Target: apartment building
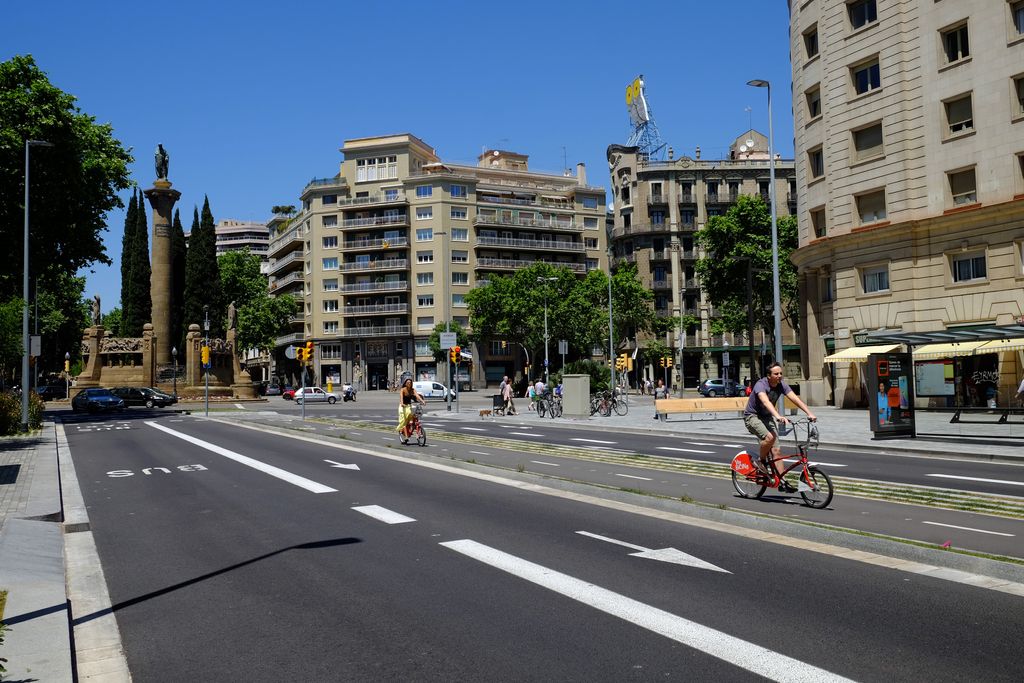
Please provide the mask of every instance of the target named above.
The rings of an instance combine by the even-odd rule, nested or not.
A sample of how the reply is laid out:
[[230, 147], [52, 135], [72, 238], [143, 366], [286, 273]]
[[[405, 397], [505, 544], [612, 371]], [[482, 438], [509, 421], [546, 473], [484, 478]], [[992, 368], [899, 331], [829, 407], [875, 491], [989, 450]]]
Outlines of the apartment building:
[[215, 226], [216, 243], [215, 245], [217, 256], [230, 251], [240, 251], [247, 249], [252, 253], [260, 256], [263, 267], [263, 272], [267, 272], [266, 268], [268, 259], [267, 254], [270, 238], [269, 227], [264, 223], [226, 219], [218, 222]]
[[[1024, 0], [790, 0], [790, 28], [800, 245], [792, 258], [798, 267], [802, 294], [801, 333], [804, 398], [815, 404], [866, 405], [862, 360], [853, 348], [871, 344], [871, 333], [947, 331], [987, 325], [1010, 325], [1024, 312]], [[948, 361], [958, 387], [977, 373], [997, 376], [1000, 396], [1019, 381], [1024, 363], [1020, 350], [980, 354], [950, 348], [936, 359]]]
[[[269, 222], [273, 235], [269, 250], [272, 293], [294, 293], [304, 305], [290, 333], [277, 340], [275, 375], [290, 381], [298, 367], [282, 353], [288, 345], [313, 340], [317, 351], [314, 373], [317, 381], [354, 381], [369, 389], [382, 388], [408, 370], [418, 379], [447, 379], [444, 363], [436, 363], [428, 341], [437, 324], [452, 321], [470, 328], [465, 293], [495, 274], [508, 274], [541, 260], [584, 274], [592, 269], [606, 269], [605, 188], [587, 186], [584, 165], [578, 165], [576, 175], [531, 172], [526, 155], [503, 150], [486, 150], [473, 165], [443, 162], [434, 149], [411, 133], [346, 140], [341, 150], [343, 158], [337, 176], [312, 181], [300, 192], [301, 210], [295, 216], [276, 216]], [[473, 361], [469, 375], [461, 379], [479, 388], [523, 368], [517, 345], [494, 340], [470, 351]]]
[[[662, 317], [689, 315], [701, 317], [701, 326], [694, 336], [682, 340], [682, 374], [685, 387], [695, 387], [702, 379], [724, 377], [723, 353], [731, 353], [730, 377], [740, 382], [751, 375], [749, 345], [744, 335], [711, 335], [710, 324], [716, 315], [696, 277], [695, 261], [702, 256], [693, 237], [711, 216], [724, 215], [741, 195], [759, 195], [770, 202], [770, 163], [768, 137], [752, 129], [732, 141], [723, 159], [704, 159], [698, 146], [693, 157], [676, 156], [670, 147], [667, 161], [651, 160], [634, 148], [612, 144], [607, 152], [614, 195], [611, 236], [613, 265], [626, 262], [636, 263], [640, 280], [655, 293], [655, 311]], [[776, 159], [775, 187], [778, 216], [796, 213], [796, 195], [793, 160]], [[787, 377], [799, 377], [799, 355], [792, 330], [787, 325], [783, 331], [784, 352], [787, 360]], [[634, 380], [661, 377], [664, 371], [650, 366], [636, 369]], [[678, 364], [680, 339], [678, 332], [661, 341], [672, 347]], [[754, 348], [759, 359], [764, 341], [761, 331], [755, 331]], [[680, 380], [678, 366], [672, 382]], [[635, 340], [642, 348], [645, 339]], [[770, 334], [766, 346], [771, 347]]]

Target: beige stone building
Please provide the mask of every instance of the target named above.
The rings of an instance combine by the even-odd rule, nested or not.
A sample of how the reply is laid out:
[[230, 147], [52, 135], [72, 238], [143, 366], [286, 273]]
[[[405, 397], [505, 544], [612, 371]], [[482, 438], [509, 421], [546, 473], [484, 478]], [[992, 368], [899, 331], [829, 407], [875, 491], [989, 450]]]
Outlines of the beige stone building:
[[[730, 354], [729, 378], [741, 382], [751, 375], [748, 344], [744, 335], [711, 335], [710, 322], [716, 315], [701, 287], [694, 270], [695, 260], [703, 256], [696, 247], [693, 233], [702, 228], [710, 216], [723, 215], [740, 195], [760, 195], [770, 202], [770, 168], [767, 137], [751, 129], [732, 142], [725, 159], [702, 158], [698, 147], [692, 156], [676, 156], [670, 147], [667, 160], [650, 160], [633, 147], [614, 145], [607, 148], [614, 202], [612, 234], [613, 263], [636, 262], [640, 280], [654, 292], [656, 313], [662, 317], [691, 315], [701, 317], [701, 330], [683, 340], [683, 380], [686, 387], [693, 388], [703, 379], [723, 377], [723, 351]], [[796, 193], [793, 160], [776, 159], [775, 185], [778, 216], [796, 213]], [[793, 331], [786, 325], [783, 330], [784, 353], [787, 359], [787, 377], [794, 381], [800, 377], [799, 356]], [[677, 387], [680, 379], [678, 364], [680, 339], [678, 330], [661, 341], [675, 350], [676, 367], [670, 383]], [[650, 365], [633, 369], [632, 381], [662, 378], [664, 370]], [[755, 330], [754, 345], [757, 358], [761, 358], [762, 333]], [[631, 341], [644, 347], [645, 339]]]
[[[834, 401], [839, 406], [866, 405], [867, 393], [856, 351], [840, 362], [825, 362], [831, 353], [871, 343], [871, 333], [955, 330], [987, 325], [1011, 325], [1024, 311], [1024, 0], [790, 0], [792, 73], [800, 247], [792, 258], [799, 268], [803, 304], [801, 338], [806, 399], [817, 404]], [[1020, 350], [978, 354], [951, 348], [937, 358], [918, 349], [915, 356], [950, 363], [959, 395], [978, 373], [996, 376], [1000, 402], [1008, 400], [1024, 369]]]
[[[301, 191], [301, 209], [296, 216], [276, 216], [269, 222], [273, 235], [269, 250], [272, 293], [293, 293], [302, 301], [303, 309], [293, 320], [293, 332], [278, 339], [274, 376], [290, 382], [297, 378], [297, 366], [282, 353], [289, 344], [315, 342], [315, 381], [356, 382], [369, 389], [382, 388], [408, 370], [418, 379], [447, 380], [444, 365], [436, 363], [427, 343], [436, 325], [450, 320], [469, 328], [465, 294], [492, 274], [509, 274], [540, 260], [567, 267], [582, 275], [592, 269], [606, 269], [605, 189], [587, 185], [584, 166], [578, 165], [576, 175], [530, 172], [527, 155], [501, 150], [486, 150], [474, 165], [443, 162], [432, 147], [411, 134], [345, 140], [338, 175], [312, 181]], [[472, 350], [472, 371], [460, 380], [481, 388], [523, 369], [516, 345], [495, 340]]]

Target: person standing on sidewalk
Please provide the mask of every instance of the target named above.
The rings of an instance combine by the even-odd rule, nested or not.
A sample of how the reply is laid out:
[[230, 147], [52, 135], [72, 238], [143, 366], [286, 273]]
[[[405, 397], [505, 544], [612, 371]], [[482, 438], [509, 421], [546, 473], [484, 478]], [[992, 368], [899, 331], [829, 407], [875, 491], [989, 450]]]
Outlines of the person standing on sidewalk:
[[[653, 391], [655, 401], [667, 398], [667, 390], [664, 384], [664, 379], [658, 378], [656, 386]], [[655, 411], [653, 419], [658, 420], [659, 416], [655, 402]]]

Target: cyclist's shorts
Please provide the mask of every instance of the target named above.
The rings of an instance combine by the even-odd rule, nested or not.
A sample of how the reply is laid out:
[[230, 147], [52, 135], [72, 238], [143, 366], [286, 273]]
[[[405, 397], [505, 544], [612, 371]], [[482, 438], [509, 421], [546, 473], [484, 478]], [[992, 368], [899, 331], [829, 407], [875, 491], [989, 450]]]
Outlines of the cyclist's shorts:
[[750, 433], [756, 435], [760, 441], [770, 434], [777, 434], [777, 426], [774, 418], [770, 416], [766, 417], [762, 417], [759, 415], [754, 415], [744, 414], [744, 422], [746, 427]]

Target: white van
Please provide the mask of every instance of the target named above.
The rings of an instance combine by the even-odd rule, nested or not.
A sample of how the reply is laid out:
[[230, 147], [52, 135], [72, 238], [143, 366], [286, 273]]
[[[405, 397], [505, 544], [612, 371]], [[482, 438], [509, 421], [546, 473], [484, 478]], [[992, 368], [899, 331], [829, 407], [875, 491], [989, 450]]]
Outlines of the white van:
[[445, 400], [450, 390], [440, 383], [435, 381], [416, 381], [413, 386], [415, 390], [425, 398], [423, 399], [429, 399], [433, 398]]

